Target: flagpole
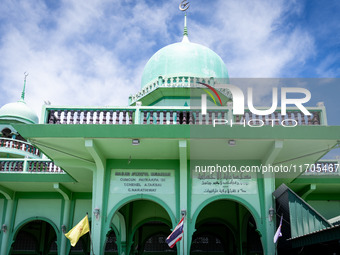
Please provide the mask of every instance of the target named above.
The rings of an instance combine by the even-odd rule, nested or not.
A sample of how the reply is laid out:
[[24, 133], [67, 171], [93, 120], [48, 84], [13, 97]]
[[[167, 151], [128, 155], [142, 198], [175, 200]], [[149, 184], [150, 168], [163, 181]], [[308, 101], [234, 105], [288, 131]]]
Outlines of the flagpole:
[[[91, 247], [93, 255], [96, 255], [94, 253], [92, 240], [90, 226], [89, 227], [89, 232]], [[88, 219], [88, 212], [86, 213], [87, 217], [87, 221]]]
[[[183, 239], [182, 237], [183, 241], [183, 255], [185, 255], [184, 250], [185, 252], [185, 247], [184, 249], [185, 245], [185, 241], [184, 230], [183, 233]], [[183, 228], [184, 226], [185, 220], [185, 216], [183, 216]]]
[[182, 237], [183, 241], [183, 255], [185, 255], [184, 250], [185, 250], [184, 245], [185, 247], [184, 235], [184, 231], [183, 233], [183, 239]]

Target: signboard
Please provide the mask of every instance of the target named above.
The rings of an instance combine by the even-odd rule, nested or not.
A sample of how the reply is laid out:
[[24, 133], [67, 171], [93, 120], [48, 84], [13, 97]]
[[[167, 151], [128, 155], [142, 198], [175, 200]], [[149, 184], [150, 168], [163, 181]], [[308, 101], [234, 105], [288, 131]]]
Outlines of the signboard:
[[256, 179], [251, 176], [246, 174], [214, 173], [203, 173], [193, 172], [192, 187], [192, 194], [208, 194], [212, 195], [219, 194], [253, 194], [257, 194], [257, 183]]
[[139, 194], [174, 194], [175, 187], [174, 180], [174, 170], [152, 169], [128, 169], [121, 170], [113, 169], [111, 173], [110, 186], [110, 193]]

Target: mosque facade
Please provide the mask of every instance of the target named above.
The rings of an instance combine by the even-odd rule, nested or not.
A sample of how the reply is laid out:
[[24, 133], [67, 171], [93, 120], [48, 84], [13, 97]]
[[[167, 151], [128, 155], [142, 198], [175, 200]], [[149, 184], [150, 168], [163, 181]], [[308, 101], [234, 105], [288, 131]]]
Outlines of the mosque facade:
[[[144, 69], [140, 91], [129, 97], [129, 107], [83, 107], [44, 105], [40, 120], [25, 103], [25, 87], [19, 101], [0, 107], [0, 247], [1, 255], [14, 254], [243, 254], [311, 254], [317, 251], [327, 254], [339, 254], [340, 226], [340, 195], [339, 162], [319, 160], [331, 149], [338, 145], [340, 138], [340, 126], [328, 126], [325, 107], [322, 103], [306, 109], [312, 114], [307, 116], [298, 108], [289, 108], [285, 117], [281, 113], [280, 108], [265, 116], [254, 116], [247, 107], [244, 114], [232, 114], [233, 99], [229, 91], [217, 86], [220, 81], [228, 82], [228, 74], [225, 63], [217, 54], [208, 48], [190, 41], [185, 27], [183, 41], [163, 47], [151, 57]], [[73, 248], [65, 234], [88, 214], [91, 232], [81, 237]], [[184, 217], [183, 239], [172, 249], [166, 244], [165, 239]], [[270, 123], [268, 118], [297, 123], [295, 127], [289, 128], [279, 125], [279, 121]], [[239, 124], [253, 119], [261, 122], [263, 126], [256, 128]], [[202, 113], [199, 102], [207, 97], [207, 114]], [[281, 222], [282, 235], [275, 244], [273, 239]], [[227, 125], [214, 125], [216, 119], [229, 121]], [[264, 167], [281, 170], [277, 172], [263, 171]], [[221, 102], [222, 107], [216, 105], [215, 99]], [[238, 124], [231, 127], [231, 120]]]

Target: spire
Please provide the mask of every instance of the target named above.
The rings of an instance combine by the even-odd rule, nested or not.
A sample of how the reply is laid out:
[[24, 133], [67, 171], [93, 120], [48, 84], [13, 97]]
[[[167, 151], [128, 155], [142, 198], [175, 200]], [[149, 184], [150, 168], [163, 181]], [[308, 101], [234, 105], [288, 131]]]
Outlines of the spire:
[[185, 12], [184, 23], [184, 27], [183, 36], [188, 36], [187, 25], [187, 15]]
[[184, 21], [184, 25], [183, 38], [182, 42], [189, 42], [188, 36], [187, 23], [187, 17], [186, 12], [190, 5], [190, 3], [186, 0], [182, 0], [179, 6], [179, 9], [184, 12], [185, 12]]
[[21, 95], [21, 99], [18, 101], [24, 102], [25, 97], [25, 93], [26, 79], [29, 74], [25, 72], [24, 75], [24, 83], [23, 90]]

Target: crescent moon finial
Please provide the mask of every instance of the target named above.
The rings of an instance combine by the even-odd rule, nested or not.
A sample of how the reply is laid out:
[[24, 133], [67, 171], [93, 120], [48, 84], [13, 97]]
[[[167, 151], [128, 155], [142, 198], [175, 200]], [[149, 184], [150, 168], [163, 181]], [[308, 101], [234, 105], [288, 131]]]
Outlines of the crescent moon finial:
[[190, 4], [187, 0], [182, 0], [179, 6], [179, 10], [184, 11], [185, 11], [189, 8]]

